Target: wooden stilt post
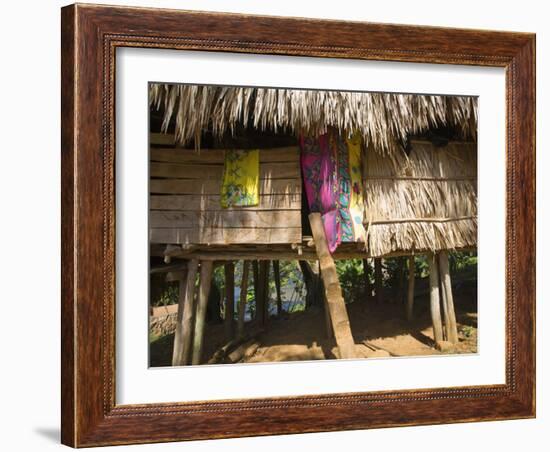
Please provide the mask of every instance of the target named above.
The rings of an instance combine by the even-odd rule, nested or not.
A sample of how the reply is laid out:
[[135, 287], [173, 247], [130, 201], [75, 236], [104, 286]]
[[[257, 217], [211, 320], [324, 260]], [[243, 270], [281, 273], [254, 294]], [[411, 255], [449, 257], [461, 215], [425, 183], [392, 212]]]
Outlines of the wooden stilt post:
[[[449, 341], [450, 320], [449, 318], [448, 307], [446, 297], [445, 289], [442, 284], [444, 284], [442, 278], [441, 269], [439, 266], [439, 289], [441, 304], [443, 312], [443, 322], [444, 326], [443, 331], [443, 341]], [[439, 265], [439, 253], [436, 253], [436, 264]]]
[[194, 297], [195, 293], [195, 286], [198, 264], [197, 259], [191, 259], [188, 264], [184, 293], [182, 295], [181, 290], [182, 286], [180, 281], [180, 294], [178, 310], [178, 319], [176, 327], [172, 360], [172, 365], [177, 366], [189, 364], [189, 360], [190, 354], [193, 329], [193, 322], [195, 307]]
[[252, 263], [253, 276], [254, 294], [254, 304], [255, 308], [254, 313], [254, 318], [259, 320], [260, 312], [262, 312], [258, 309], [259, 305], [259, 299], [258, 299], [260, 291], [259, 278], [259, 263], [256, 259]]
[[399, 257], [398, 260], [399, 260], [398, 267], [398, 289], [397, 300], [395, 300], [399, 303], [403, 303], [404, 295], [404, 286], [405, 286], [404, 282], [405, 272], [405, 257]]
[[241, 283], [239, 303], [238, 312], [238, 316], [237, 337], [243, 337], [244, 333], [245, 314], [247, 297], [248, 288], [249, 266], [249, 261], [244, 260], [243, 263], [242, 278]]
[[281, 315], [283, 310], [282, 305], [281, 287], [280, 274], [280, 269], [279, 260], [274, 260], [273, 263], [273, 268], [275, 284], [277, 300], [277, 316]]
[[370, 282], [369, 271], [370, 265], [368, 259], [364, 258], [366, 259], [363, 259], [363, 273], [365, 288], [365, 300], [363, 301], [369, 301], [372, 297], [372, 287]]
[[224, 265], [225, 281], [225, 316], [224, 320], [225, 334], [227, 340], [231, 339], [233, 335], [234, 319], [234, 306], [235, 302], [234, 293], [235, 289], [234, 284], [234, 269], [235, 267], [233, 262], [229, 262]]
[[259, 323], [264, 326], [268, 320], [268, 277], [269, 261], [263, 260], [259, 264], [258, 292], [256, 295], [257, 305], [257, 312]]
[[382, 263], [382, 258], [375, 258], [374, 263], [375, 261], [375, 291], [376, 299], [377, 303], [381, 304], [383, 300], [383, 286]]
[[443, 340], [442, 330], [442, 326], [440, 310], [439, 285], [439, 272], [435, 254], [431, 253], [428, 256], [429, 275], [430, 283], [430, 309], [433, 327], [434, 339], [436, 346]]
[[415, 281], [415, 260], [414, 255], [409, 257], [408, 274], [408, 284], [407, 301], [406, 312], [407, 320], [411, 321], [413, 316], [414, 295]]
[[192, 364], [196, 365], [200, 364], [202, 352], [204, 336], [204, 330], [207, 306], [212, 277], [213, 265], [213, 261], [201, 261], [200, 266], [200, 284], [199, 288], [197, 309], [195, 323], [195, 327], [193, 347]]
[[441, 251], [439, 254], [439, 262], [442, 284], [442, 288], [445, 294], [445, 298], [444, 298], [447, 308], [446, 307], [449, 321], [447, 329], [447, 340], [454, 344], [458, 343], [458, 333], [457, 329], [456, 316], [452, 291], [452, 286], [449, 268], [448, 251]]
[[339, 351], [340, 358], [352, 358], [356, 357], [354, 340], [351, 331], [349, 319], [338, 278], [334, 261], [329, 251], [327, 242], [320, 213], [310, 213], [309, 219], [317, 253], [319, 257], [321, 273], [323, 278], [324, 286], [335, 338]]

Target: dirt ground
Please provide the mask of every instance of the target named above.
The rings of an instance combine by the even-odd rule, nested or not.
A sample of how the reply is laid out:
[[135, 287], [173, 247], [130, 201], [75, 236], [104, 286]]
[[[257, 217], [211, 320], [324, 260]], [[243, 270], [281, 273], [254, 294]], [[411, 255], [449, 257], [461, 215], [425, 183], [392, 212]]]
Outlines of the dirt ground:
[[[427, 312], [409, 322], [404, 318], [402, 305], [389, 304], [382, 306], [356, 302], [347, 306], [358, 357], [412, 356], [441, 354], [434, 346], [431, 321]], [[287, 319], [274, 319], [268, 331], [260, 337], [261, 345], [253, 356], [243, 362], [266, 362], [329, 359], [336, 359], [338, 351], [333, 341], [327, 339], [324, 315], [323, 310], [311, 310], [290, 315]], [[452, 353], [475, 353], [477, 349], [477, 313], [458, 312], [457, 319], [460, 341]]]
[[[427, 300], [416, 300], [413, 320], [409, 323], [405, 318], [403, 304], [394, 302], [390, 299], [381, 304], [377, 304], [373, 301], [352, 303], [347, 306], [356, 348], [357, 355], [364, 358], [379, 357], [434, 355], [443, 353], [434, 348], [433, 336]], [[260, 344], [255, 353], [240, 361], [249, 363], [331, 359], [338, 358], [338, 353], [334, 341], [327, 338], [324, 313], [322, 309], [312, 308], [304, 311], [271, 318], [267, 330], [256, 338]], [[458, 297], [455, 301], [459, 338], [459, 343], [454, 349], [444, 353], [477, 353], [477, 311], [475, 301]], [[153, 342], [151, 346], [151, 366], [170, 366], [173, 334]], [[223, 324], [206, 326], [203, 363], [206, 363], [217, 349], [225, 344]]]

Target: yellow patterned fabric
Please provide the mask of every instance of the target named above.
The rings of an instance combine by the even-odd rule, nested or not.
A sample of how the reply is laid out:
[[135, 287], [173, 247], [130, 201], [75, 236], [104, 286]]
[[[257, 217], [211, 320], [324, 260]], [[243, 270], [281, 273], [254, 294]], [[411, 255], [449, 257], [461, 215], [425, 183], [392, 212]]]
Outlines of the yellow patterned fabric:
[[259, 150], [226, 150], [225, 155], [223, 179], [221, 193], [221, 206], [225, 208], [237, 206], [239, 207], [256, 206], [259, 202]]
[[364, 200], [364, 193], [362, 179], [362, 138], [358, 133], [354, 133], [351, 137], [346, 138], [346, 142], [348, 149], [351, 186], [351, 192], [349, 208], [351, 216], [355, 241], [366, 242], [366, 231], [363, 223], [365, 211]]

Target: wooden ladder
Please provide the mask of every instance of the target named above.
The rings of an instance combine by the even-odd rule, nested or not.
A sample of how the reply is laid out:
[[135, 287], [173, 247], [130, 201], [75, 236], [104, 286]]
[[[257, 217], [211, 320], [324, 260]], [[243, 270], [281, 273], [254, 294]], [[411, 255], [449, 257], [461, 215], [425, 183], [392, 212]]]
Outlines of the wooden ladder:
[[335, 339], [339, 350], [340, 358], [345, 359], [356, 358], [355, 345], [351, 331], [349, 319], [346, 308], [334, 261], [329, 251], [325, 233], [320, 213], [310, 213], [309, 219], [317, 253], [320, 263], [320, 269], [324, 285], [329, 314]]

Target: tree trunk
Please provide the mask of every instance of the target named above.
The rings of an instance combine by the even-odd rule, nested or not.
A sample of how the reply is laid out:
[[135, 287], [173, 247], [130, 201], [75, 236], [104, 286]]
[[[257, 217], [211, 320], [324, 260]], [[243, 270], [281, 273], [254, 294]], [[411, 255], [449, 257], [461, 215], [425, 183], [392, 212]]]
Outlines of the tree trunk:
[[303, 275], [304, 282], [306, 287], [306, 310], [314, 306], [322, 306], [323, 301], [322, 298], [322, 281], [319, 272], [318, 265], [311, 265], [309, 261], [298, 261]]

